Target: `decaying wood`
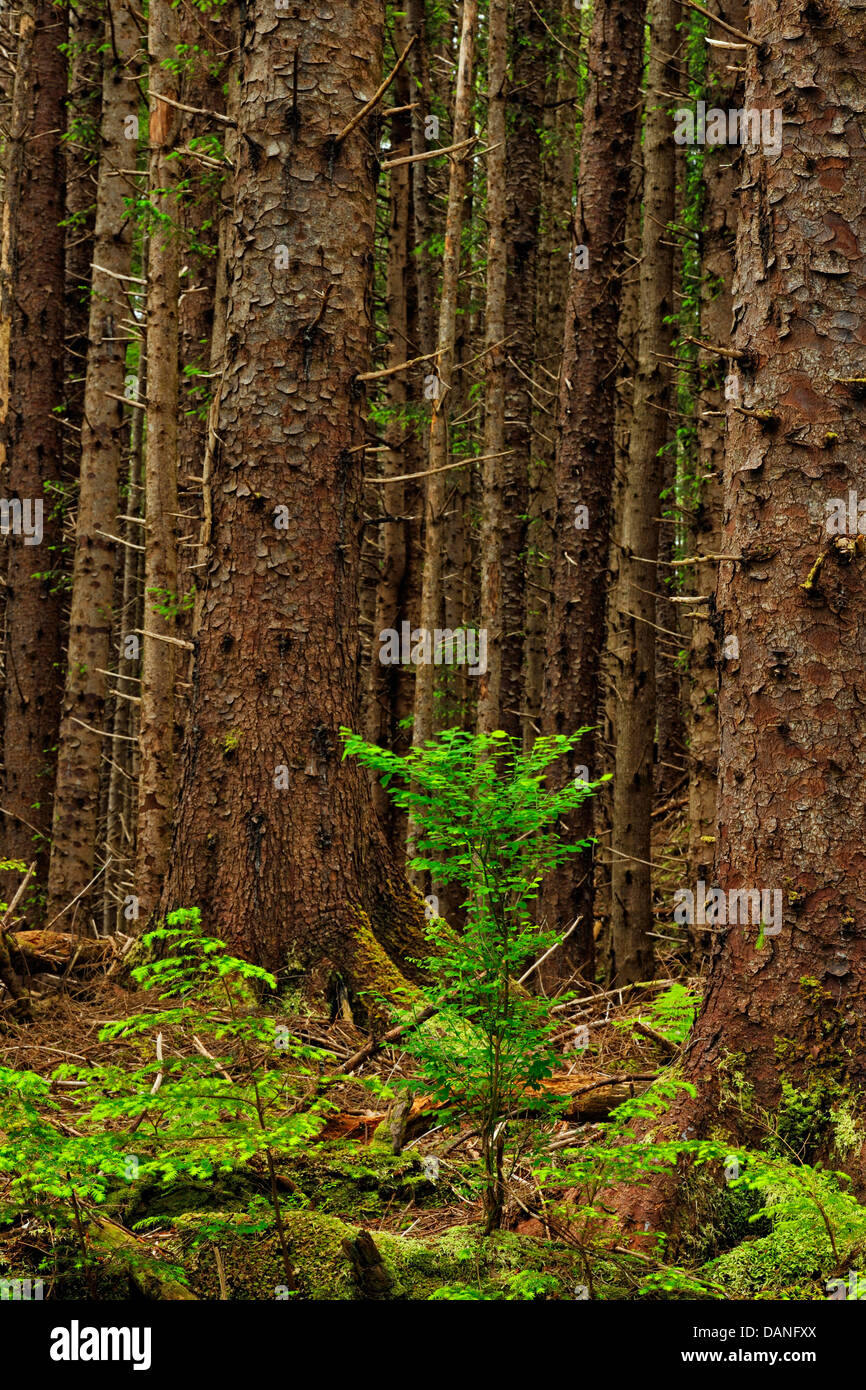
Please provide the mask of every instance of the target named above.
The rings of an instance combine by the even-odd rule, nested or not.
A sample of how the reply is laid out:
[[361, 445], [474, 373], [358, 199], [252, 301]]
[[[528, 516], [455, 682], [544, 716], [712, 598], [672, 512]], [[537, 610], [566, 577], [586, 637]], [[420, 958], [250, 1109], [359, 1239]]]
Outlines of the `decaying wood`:
[[354, 1239], [348, 1238], [343, 1240], [342, 1247], [352, 1266], [356, 1283], [363, 1298], [375, 1300], [389, 1298], [393, 1287], [393, 1279], [385, 1267], [378, 1249], [371, 1235], [362, 1229]]
[[21, 961], [31, 973], [68, 967], [78, 970], [98, 969], [109, 964], [115, 953], [115, 946], [111, 938], [94, 939], [78, 937], [72, 934], [43, 930], [17, 932], [6, 932], [6, 939], [13, 962]]

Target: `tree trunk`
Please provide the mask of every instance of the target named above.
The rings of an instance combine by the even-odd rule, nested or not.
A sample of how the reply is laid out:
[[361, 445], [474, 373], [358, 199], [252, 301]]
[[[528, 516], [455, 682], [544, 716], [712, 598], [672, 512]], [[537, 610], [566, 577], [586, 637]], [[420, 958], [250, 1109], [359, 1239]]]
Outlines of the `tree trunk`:
[[233, 265], [226, 357], [213, 464], [210, 560], [197, 647], [192, 706], [170, 870], [160, 909], [199, 905], [208, 931], [221, 936], [239, 953], [310, 987], [356, 996], [364, 988], [392, 997], [401, 988], [404, 958], [420, 953], [423, 912], [389, 853], [374, 816], [367, 776], [354, 762], [342, 762], [338, 730], [358, 720], [357, 615], [364, 430], [362, 374], [369, 366], [371, 273], [374, 238], [377, 114], [342, 135], [374, 92], [382, 54], [383, 7], [379, 0], [332, 4], [325, 19], [313, 4], [298, 4], [290, 15], [276, 20], [268, 0], [256, 0], [243, 17]]
[[85, 388], [92, 265], [94, 258], [94, 233], [103, 83], [103, 57], [101, 50], [105, 28], [104, 18], [99, 5], [72, 5], [69, 11], [69, 70], [66, 106], [66, 257], [65, 336], [66, 340], [64, 449], [68, 474], [77, 475]]
[[656, 716], [656, 580], [654, 560], [658, 556], [660, 496], [664, 474], [663, 451], [668, 441], [671, 371], [666, 360], [671, 355], [673, 299], [673, 243], [669, 226], [675, 211], [675, 149], [668, 94], [676, 87], [675, 32], [672, 0], [650, 0], [651, 47], [644, 145], [644, 180], [642, 258], [640, 271], [638, 352], [621, 539], [614, 670], [617, 693], [612, 851], [612, 925], [610, 979], [620, 985], [651, 978], [653, 964], [651, 842]]
[[[4, 723], [3, 856], [38, 861], [37, 881], [46, 870], [52, 811], [52, 784], [60, 705], [62, 440], [58, 410], [63, 400], [65, 258], [64, 253], [64, 104], [66, 92], [66, 10], [48, 0], [26, 0], [21, 9], [16, 74], [7, 156], [0, 262], [0, 471], [7, 500], [21, 500], [24, 525], [29, 507], [33, 525], [29, 538], [16, 526], [7, 537]], [[38, 509], [42, 507], [42, 535], [36, 545]]]
[[116, 533], [119, 473], [125, 436], [123, 396], [130, 310], [128, 292], [133, 230], [124, 202], [129, 186], [117, 172], [129, 167], [131, 143], [128, 135], [138, 107], [137, 72], [138, 30], [126, 0], [114, 0], [105, 31], [101, 140], [81, 456], [65, 689], [59, 741], [47, 910], [52, 919], [87, 888], [93, 877], [99, 825], [99, 796], [111, 637], [115, 579], [116, 545], [108, 537]]
[[[406, 482], [396, 481], [374, 491], [374, 506], [379, 500], [386, 519], [382, 522], [369, 672], [366, 734], [367, 740], [394, 748], [400, 683], [407, 676], [401, 664], [384, 665], [379, 659], [381, 633], [387, 629], [399, 630], [402, 616], [400, 600], [407, 564]], [[401, 165], [389, 171], [389, 216], [386, 275], [388, 334], [385, 368], [395, 368], [415, 355], [409, 336], [409, 293], [415, 289], [410, 258], [412, 213], [412, 165]], [[385, 392], [389, 420], [384, 435], [388, 451], [384, 458], [383, 478], [396, 477], [415, 470], [406, 461], [414, 458], [407, 412], [409, 393], [406, 372], [396, 372], [386, 379]], [[375, 811], [392, 845], [397, 848], [396, 828], [399, 823], [391, 801], [377, 779], [372, 780]], [[411, 120], [409, 112], [401, 111], [391, 118], [391, 158], [398, 158], [411, 153]], [[398, 108], [410, 105], [410, 75], [404, 66], [392, 87], [394, 105]], [[395, 48], [402, 53], [407, 40], [404, 26], [399, 22], [395, 30]]]
[[[545, 734], [569, 734], [597, 723], [601, 706], [598, 683], [605, 602], [614, 453], [614, 374], [617, 358], [617, 329], [624, 222], [628, 198], [634, 124], [643, 60], [644, 0], [609, 0], [596, 8], [589, 48], [589, 76], [584, 109], [577, 208], [575, 214], [560, 393], [555, 474], [556, 511], [548, 653], [544, 684], [542, 728]], [[541, 904], [550, 927], [566, 930], [578, 916], [581, 924], [554, 958], [560, 971], [593, 967], [593, 908], [592, 855], [588, 851], [548, 878]], [[595, 739], [589, 733], [555, 774], [562, 785], [584, 764], [594, 775]], [[569, 821], [564, 833], [574, 843], [592, 832], [591, 798]]]
[[150, 233], [147, 282], [147, 341], [148, 379], [145, 463], [145, 581], [140, 720], [140, 765], [136, 889], [143, 915], [149, 915], [157, 903], [167, 868], [175, 783], [175, 716], [176, 624], [170, 610], [177, 602], [177, 571], [178, 315], [179, 281], [177, 165], [170, 157], [177, 141], [178, 113], [174, 106], [159, 99], [161, 95], [177, 101], [178, 82], [175, 72], [163, 64], [176, 57], [176, 13], [168, 0], [155, 0], [150, 12], [150, 202], [155, 221]]
[[[211, 114], [226, 115], [226, 91], [232, 93], [232, 54], [236, 45], [237, 7], [233, 0], [209, 11], [180, 7], [178, 40], [187, 42], [192, 50], [180, 82], [179, 99], [192, 110], [180, 113], [178, 141], [185, 154], [179, 162], [180, 179], [188, 185], [178, 203], [183, 266], [179, 282], [178, 322], [179, 380], [177, 455], [179, 528], [181, 535], [177, 548], [178, 594], [183, 604], [174, 629], [177, 636], [188, 640], [194, 628], [194, 596], [198, 580], [199, 534], [203, 519], [202, 469], [206, 450], [209, 404], [218, 376], [214, 377], [213, 344], [217, 332], [216, 301], [220, 238], [224, 219], [230, 217], [230, 164], [233, 134]], [[179, 730], [185, 726], [189, 702], [189, 682], [176, 682], [176, 722]], [[187, 663], [178, 663], [179, 674]]]
[[[810, 27], [794, 0], [751, 0], [750, 33], [762, 46], [746, 53], [746, 109], [786, 113], [781, 152], [755, 144], [744, 153], [733, 300], [740, 398], [728, 404], [724, 483], [724, 553], [740, 557], [721, 565], [718, 601], [722, 630], [720, 789], [716, 876], [728, 909], [735, 890], [767, 892], [763, 928], [734, 901], [739, 921], [715, 924], [720, 945], [682, 1071], [698, 1092], [676, 1103], [664, 1118], [664, 1131], [697, 1137], [713, 1130], [754, 1138], [762, 1115], [778, 1110], [783, 1080], [796, 1088], [855, 1097], [861, 1111], [866, 1068], [862, 1036], [866, 958], [862, 786], [866, 733], [862, 712], [862, 657], [853, 635], [866, 625], [866, 583], [856, 521], [847, 535], [827, 534], [827, 502], [866, 492], [863, 410], [858, 395], [866, 321], [866, 146], [863, 141], [862, 55], [866, 44], [866, 12], [846, 3]], [[629, 1225], [671, 1230], [682, 1187], [676, 1179], [620, 1194], [619, 1205]], [[863, 1145], [844, 1155], [834, 1150], [829, 1126], [803, 1155], [855, 1174], [858, 1196], [865, 1190]], [[721, 1085], [727, 1058], [735, 1064], [745, 1105], [732, 1103]]]
[[[718, 562], [707, 558], [692, 571], [695, 594], [708, 597], [696, 605], [690, 641], [688, 687], [689, 788], [689, 861], [692, 880], [709, 882], [713, 865], [717, 815], [718, 727], [717, 705], [719, 660], [714, 619]], [[733, 327], [731, 293], [737, 220], [737, 163], [729, 146], [706, 147], [703, 152], [705, 199], [701, 253], [703, 276], [700, 317], [701, 338], [710, 345], [726, 347]], [[700, 404], [698, 426], [700, 489], [692, 529], [692, 555], [713, 556], [721, 553], [722, 485], [725, 438], [723, 419], [711, 413], [724, 411], [724, 382], [732, 362], [709, 352], [700, 354]], [[726, 110], [742, 108], [742, 79], [732, 71], [728, 51], [709, 46], [707, 60], [707, 106]], [[742, 31], [746, 22], [745, 6], [738, 0], [719, 0], [715, 9], [725, 21]]]
[[[450, 394], [453, 381], [461, 247], [468, 162], [466, 151], [458, 151], [451, 161], [445, 231], [435, 371], [426, 378], [434, 391], [425, 496], [424, 553], [422, 580], [420, 625], [431, 644], [443, 612], [442, 559], [444, 540], [444, 513], [448, 487], [442, 470], [448, 461]], [[472, 74], [478, 13], [477, 0], [465, 0], [458, 65], [452, 144], [467, 140], [471, 122], [473, 93]], [[418, 747], [428, 740], [434, 729], [435, 666], [430, 662], [417, 665], [413, 743]], [[414, 853], [414, 828], [410, 819], [409, 836], [410, 854]]]
[[[554, 419], [563, 342], [565, 297], [561, 285], [567, 280], [577, 139], [578, 63], [575, 55], [583, 37], [579, 29], [570, 28], [568, 22], [576, 14], [569, 0], [550, 0], [538, 11], [545, 16], [545, 62], [556, 74], [545, 90], [541, 120], [542, 160], [536, 274], [532, 370], [534, 381], [527, 497], [524, 685], [523, 748], [529, 749], [540, 731], [550, 592], [553, 521], [555, 509], [553, 467], [555, 452]], [[553, 35], [562, 30], [570, 52], [554, 43]]]
[[503, 620], [503, 484], [505, 432], [505, 366], [507, 250], [506, 245], [506, 133], [508, 0], [490, 0], [488, 50], [487, 144], [491, 147], [487, 162], [487, 212], [488, 233], [485, 326], [485, 404], [483, 484], [481, 539], [481, 625], [487, 632], [487, 669], [480, 677], [477, 717], [479, 734], [506, 727], [502, 720], [501, 692], [506, 624]]

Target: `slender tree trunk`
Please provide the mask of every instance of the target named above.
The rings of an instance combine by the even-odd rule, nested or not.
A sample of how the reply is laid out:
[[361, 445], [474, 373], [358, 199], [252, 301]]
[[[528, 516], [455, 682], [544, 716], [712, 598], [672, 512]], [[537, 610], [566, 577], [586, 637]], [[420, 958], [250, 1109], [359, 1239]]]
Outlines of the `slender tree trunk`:
[[[594, 776], [613, 772], [618, 693], [615, 677], [617, 647], [625, 638], [615, 621], [618, 598], [622, 525], [630, 439], [633, 419], [634, 383], [637, 364], [643, 187], [643, 102], [635, 128], [624, 248], [626, 259], [623, 275], [618, 332], [620, 366], [617, 375], [615, 411], [615, 458], [611, 508], [608, 591], [604, 649], [600, 673], [604, 712], [597, 741], [597, 767]], [[595, 916], [609, 926], [612, 916], [611, 905], [610, 850], [613, 822], [613, 788], [608, 781], [596, 793], [593, 830], [601, 847], [595, 867], [596, 890]]]
[[503, 621], [503, 458], [505, 442], [505, 364], [507, 255], [506, 236], [506, 127], [508, 0], [490, 0], [488, 47], [487, 143], [491, 147], [487, 162], [487, 215], [488, 231], [485, 330], [485, 417], [483, 447], [483, 507], [481, 533], [481, 625], [487, 632], [487, 670], [480, 678], [476, 728], [483, 734], [503, 727], [501, 700], [505, 629]]
[[613, 616], [621, 635], [615, 649], [615, 679], [618, 695], [615, 758], [612, 846], [612, 929], [610, 979], [620, 985], [652, 977], [652, 923], [651, 824], [656, 723], [656, 590], [655, 561], [659, 548], [659, 514], [664, 469], [663, 450], [668, 442], [672, 371], [664, 359], [671, 357], [673, 300], [673, 243], [669, 226], [675, 211], [675, 148], [669, 102], [676, 83], [674, 52], [676, 41], [672, 0], [650, 0], [651, 49], [644, 143], [644, 181], [642, 255], [640, 271], [638, 351], [622, 529], [617, 611]]
[[[546, 64], [551, 46], [542, 20], [544, 11], [530, 0], [514, 0], [510, 41], [513, 76], [509, 105], [511, 120], [507, 169], [507, 254], [505, 408], [504, 456], [501, 462], [503, 502], [502, 567], [502, 659], [500, 727], [519, 737], [527, 704], [525, 669], [528, 518], [532, 434], [533, 394], [543, 401], [555, 399], [544, 392], [554, 384], [537, 368], [534, 352], [537, 254], [541, 191], [541, 136], [544, 114]], [[573, 140], [567, 140], [572, 149], [565, 159], [573, 158]], [[574, 107], [569, 106], [573, 133]]]
[[[754, 144], [744, 152], [733, 301], [740, 398], [728, 404], [724, 481], [724, 553], [739, 557], [721, 564], [718, 594], [722, 650], [719, 833], [715, 871], [726, 906], [703, 1008], [685, 1055], [683, 1077], [697, 1088], [665, 1114], [663, 1134], [723, 1132], [748, 1140], [761, 1132], [761, 1117], [778, 1109], [784, 1082], [801, 1091], [819, 1082], [853, 1098], [858, 1125], [866, 1076], [863, 1040], [866, 885], [862, 817], [866, 728], [862, 716], [862, 657], [852, 636], [866, 624], [866, 580], [855, 518], [846, 535], [827, 534], [828, 502], [866, 496], [866, 436], [858, 389], [866, 324], [866, 151], [862, 131], [866, 12], [847, 2], [810, 27], [795, 0], [751, 0], [749, 33], [761, 44], [746, 53], [745, 108], [784, 114], [775, 129], [782, 146]], [[676, 1231], [684, 1187], [677, 1177], [619, 1193], [618, 1205], [629, 1226]], [[834, 1149], [833, 1126], [815, 1135], [803, 1158], [852, 1172], [858, 1196], [865, 1191], [863, 1142], [844, 1154]], [[722, 1086], [726, 1059], [736, 1059], [741, 1104], [734, 1104]], [[731, 894], [768, 894], [758, 913]], [[779, 36], [797, 31], [797, 42], [779, 42]]]
[[178, 94], [177, 74], [166, 63], [176, 59], [176, 14], [168, 0], [156, 0], [150, 10], [150, 201], [155, 220], [149, 240], [147, 303], [148, 394], [145, 463], [145, 588], [140, 725], [141, 762], [139, 787], [136, 891], [143, 915], [148, 916], [158, 901], [167, 866], [175, 782], [175, 719], [176, 623], [170, 612], [178, 597], [176, 533], [177, 501], [178, 306], [179, 280], [177, 165], [170, 157], [175, 146], [178, 123], [177, 108], [159, 99], [162, 94], [176, 102]]
[[114, 595], [116, 547], [114, 540], [118, 507], [118, 486], [125, 431], [123, 399], [128, 330], [124, 325], [131, 317], [128, 294], [133, 229], [124, 204], [128, 185], [118, 172], [128, 167], [134, 145], [128, 138], [138, 105], [136, 77], [140, 37], [127, 0], [114, 0], [105, 31], [101, 141], [81, 455], [75, 554], [73, 568], [66, 678], [59, 741], [47, 910], [52, 918], [85, 890], [93, 878], [99, 825], [99, 797]]
[[[412, 205], [414, 236], [414, 269], [417, 280], [417, 293], [419, 336], [419, 355], [431, 353], [435, 348], [436, 333], [432, 276], [432, 260], [429, 244], [433, 223], [429, 197], [427, 160], [418, 160], [410, 166], [412, 183]], [[407, 0], [407, 24], [410, 37], [415, 37], [416, 41], [410, 53], [409, 66], [413, 84], [411, 122], [412, 154], [417, 155], [430, 151], [431, 143], [426, 137], [426, 122], [432, 111], [432, 92], [430, 79], [424, 8], [424, 0]]]
[[[575, 214], [560, 393], [555, 482], [556, 508], [550, 620], [541, 727], [546, 734], [568, 733], [597, 724], [601, 707], [598, 688], [602, 628], [604, 623], [614, 445], [614, 377], [623, 234], [628, 195], [635, 113], [642, 70], [644, 19], [643, 0], [610, 0], [597, 6], [589, 47], [589, 76], [584, 108], [577, 209]], [[579, 917], [581, 923], [555, 958], [559, 970], [593, 966], [593, 859], [589, 852], [571, 859], [568, 868], [549, 876], [541, 904], [550, 926], [566, 929]], [[588, 734], [556, 776], [563, 783], [585, 765], [593, 777], [596, 759], [594, 737]], [[591, 799], [570, 820], [565, 832], [572, 841], [584, 840], [592, 831]]]
[[[558, 377], [563, 343], [565, 298], [561, 287], [567, 280], [577, 139], [578, 79], [576, 51], [582, 35], [566, 23], [575, 14], [569, 0], [549, 0], [545, 6], [535, 6], [546, 19], [544, 34], [546, 64], [554, 70], [545, 90], [541, 123], [542, 158], [532, 368], [534, 387], [527, 502], [524, 689], [523, 746], [529, 749], [540, 731], [540, 726], [550, 602], [552, 538], [555, 507], [553, 468], [555, 452], [554, 432]], [[570, 53], [554, 44], [552, 35], [562, 28]]]
[[[229, 150], [234, 136], [211, 113], [226, 115], [226, 87], [231, 91], [231, 54], [236, 43], [237, 5], [233, 1], [202, 13], [195, 7], [178, 9], [179, 40], [194, 50], [179, 82], [179, 99], [192, 110], [180, 113], [178, 141], [185, 154], [179, 162], [180, 178], [189, 184], [178, 205], [183, 265], [179, 283], [178, 322], [179, 379], [177, 457], [179, 530], [181, 534], [177, 549], [178, 595], [183, 602], [174, 631], [179, 638], [190, 638], [194, 624], [194, 596], [198, 580], [199, 534], [203, 520], [202, 468], [207, 444], [208, 413], [215, 382], [212, 364], [221, 220], [225, 212], [222, 204], [230, 178]], [[189, 700], [189, 682], [176, 682], [176, 722], [179, 729], [185, 727]]]
[[[126, 506], [129, 519], [123, 524], [128, 545], [124, 547], [122, 577], [119, 586], [118, 620], [115, 630], [115, 648], [118, 653], [117, 689], [121, 694], [116, 698], [113, 717], [105, 832], [105, 857], [107, 865], [104, 880], [103, 933], [127, 929], [127, 923], [134, 920], [135, 904], [125, 902], [128, 897], [136, 897], [134, 879], [138, 755], [137, 746], [140, 679], [129, 667], [138, 665], [126, 638], [142, 626], [142, 603], [143, 557], [140, 547], [141, 527], [137, 519], [141, 516], [144, 431], [144, 412], [136, 409], [132, 413]], [[141, 346], [134, 398], [144, 400], [146, 389], [146, 356]]]
[[377, 0], [332, 4], [324, 17], [313, 3], [299, 4], [275, 25], [269, 0], [256, 0], [243, 15], [233, 266], [226, 357], [211, 481], [212, 515], [207, 582], [198, 637], [192, 708], [170, 869], [160, 909], [198, 905], [210, 930], [242, 954], [314, 989], [394, 995], [401, 985], [406, 958], [420, 951], [423, 913], [390, 854], [374, 816], [367, 777], [353, 761], [342, 761], [338, 730], [358, 720], [357, 614], [364, 437], [362, 373], [368, 368], [371, 336], [371, 271], [374, 240], [377, 113], [343, 134], [375, 90], [382, 58], [383, 5]]
[[[717, 706], [719, 659], [715, 623], [715, 592], [719, 563], [707, 558], [692, 571], [695, 594], [707, 597], [695, 606], [689, 654], [688, 697], [689, 784], [689, 860], [692, 880], [709, 882], [713, 864], [717, 814], [718, 730]], [[726, 146], [707, 146], [703, 151], [704, 201], [701, 266], [703, 273], [700, 319], [701, 339], [714, 346], [727, 346], [732, 328], [732, 289], [738, 206], [736, 153]], [[700, 491], [693, 523], [691, 554], [713, 556], [721, 553], [722, 511], [722, 481], [725, 441], [724, 420], [712, 412], [724, 411], [724, 384], [731, 360], [706, 352], [701, 354], [699, 426]], [[726, 110], [742, 108], [742, 81], [725, 50], [709, 46], [707, 60], [707, 106]], [[723, 0], [715, 11], [732, 26], [742, 30], [746, 21], [745, 6], [738, 0]]]
[[[440, 625], [442, 610], [442, 561], [447, 484], [442, 470], [448, 461], [448, 438], [449, 396], [453, 378], [463, 218], [468, 166], [465, 151], [459, 151], [451, 162], [445, 231], [437, 346], [435, 394], [432, 406], [425, 499], [424, 556], [422, 580], [420, 626], [432, 644], [433, 630]], [[470, 127], [473, 91], [472, 78], [478, 10], [477, 0], [465, 0], [458, 64], [452, 143], [466, 141]], [[417, 666], [413, 743], [419, 747], [431, 736], [434, 726], [435, 670], [431, 661]], [[414, 830], [410, 820], [410, 855], [413, 851]]]
[[[377, 491], [386, 518], [380, 525], [381, 545], [375, 600], [368, 694], [366, 737], [370, 741], [394, 746], [399, 684], [406, 676], [401, 664], [384, 665], [380, 660], [380, 634], [387, 629], [399, 630], [401, 618], [400, 599], [407, 563], [406, 483], [397, 480]], [[414, 286], [410, 258], [412, 212], [411, 165], [402, 165], [390, 171], [386, 286], [388, 337], [385, 366], [395, 368], [412, 356], [409, 333], [409, 295]], [[412, 458], [406, 407], [410, 395], [406, 372], [396, 372], [387, 379], [385, 394], [389, 415], [385, 436], [384, 477], [398, 477], [414, 470], [406, 464]], [[399, 157], [411, 152], [411, 118], [406, 111], [391, 118], [391, 157]], [[397, 821], [391, 801], [377, 779], [373, 781], [373, 798], [377, 815], [394, 848]], [[394, 105], [399, 108], [410, 104], [410, 75], [404, 67], [392, 87]], [[406, 46], [405, 26], [398, 23], [394, 39], [399, 52]]]
[[[26, 0], [21, 8], [15, 85], [8, 142], [0, 260], [0, 474], [6, 499], [21, 502], [23, 518], [33, 523], [30, 537], [14, 528], [7, 537], [4, 724], [3, 855], [30, 860], [36, 853], [41, 871], [46, 870], [52, 810], [52, 783], [60, 704], [61, 620], [60, 570], [61, 560], [62, 437], [58, 411], [63, 399], [64, 286], [64, 159], [62, 139], [66, 85], [66, 10], [45, 0]], [[39, 507], [42, 511], [41, 539], [36, 540]]]
[[67, 473], [77, 474], [84, 400], [90, 307], [91, 263], [94, 259], [94, 237], [103, 81], [103, 60], [101, 52], [106, 23], [99, 4], [71, 5], [69, 12], [69, 72], [66, 108], [67, 130], [66, 161], [66, 337], [65, 397], [66, 403], [64, 441]]

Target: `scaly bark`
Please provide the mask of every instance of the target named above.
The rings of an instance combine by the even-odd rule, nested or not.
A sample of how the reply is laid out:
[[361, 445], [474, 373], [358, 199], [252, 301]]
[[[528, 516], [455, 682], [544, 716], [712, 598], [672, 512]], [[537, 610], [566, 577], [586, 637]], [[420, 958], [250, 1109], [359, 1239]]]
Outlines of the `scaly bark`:
[[371, 269], [374, 243], [377, 113], [338, 139], [375, 90], [382, 62], [382, 0], [341, 1], [324, 12], [310, 2], [277, 19], [268, 0], [255, 0], [242, 17], [233, 265], [225, 364], [211, 480], [212, 511], [207, 582], [198, 634], [192, 708], [169, 873], [160, 909], [198, 905], [208, 931], [222, 936], [236, 951], [314, 989], [358, 999], [362, 989], [393, 996], [403, 985], [404, 958], [420, 952], [423, 914], [375, 822], [367, 777], [354, 762], [343, 762], [337, 730], [358, 720], [357, 621], [364, 430], [362, 373], [368, 369], [371, 333]]
[[[686, 1051], [683, 1074], [698, 1092], [675, 1103], [655, 1132], [699, 1136], [719, 1129], [750, 1140], [761, 1132], [761, 1114], [776, 1112], [785, 1082], [801, 1090], [820, 1084], [862, 1104], [866, 1067], [863, 1027], [866, 968], [866, 858], [861, 837], [866, 730], [862, 715], [862, 661], [856, 636], [866, 624], [866, 563], [855, 535], [828, 535], [825, 508], [829, 499], [866, 496], [866, 437], [858, 389], [866, 327], [866, 145], [864, 141], [866, 12], [847, 2], [810, 24], [794, 0], [751, 0], [748, 31], [760, 45], [744, 54], [746, 108], [784, 113], [781, 153], [755, 145], [744, 152], [733, 299], [740, 400], [728, 403], [724, 482], [724, 553], [739, 557], [721, 564], [718, 594], [722, 650], [719, 833], [715, 872], [722, 893], [748, 889], [769, 891], [772, 923], [716, 926], [719, 940], [702, 1011]], [[618, 1208], [633, 1229], [677, 1229], [682, 1186], [674, 1179], [619, 1193]], [[853, 1173], [857, 1194], [864, 1192], [864, 1148], [834, 1152], [832, 1127], [817, 1136], [804, 1156]], [[726, 1067], [735, 1067], [745, 1104], [734, 1102], [723, 1084]], [[774, 921], [776, 891], [781, 896], [781, 922]]]

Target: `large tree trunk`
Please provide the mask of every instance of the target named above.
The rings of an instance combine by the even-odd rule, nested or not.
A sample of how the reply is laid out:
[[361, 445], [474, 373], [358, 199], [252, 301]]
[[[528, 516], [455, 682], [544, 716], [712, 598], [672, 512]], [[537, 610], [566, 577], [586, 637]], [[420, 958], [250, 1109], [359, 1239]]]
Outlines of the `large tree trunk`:
[[49, 914], [52, 918], [82, 893], [93, 878], [99, 820], [99, 795], [112, 624], [115, 577], [115, 541], [119, 475], [125, 432], [123, 397], [128, 330], [123, 324], [132, 317], [127, 294], [133, 231], [124, 203], [129, 188], [118, 172], [128, 167], [132, 145], [127, 137], [138, 106], [136, 60], [139, 49], [138, 30], [126, 0], [114, 0], [105, 33], [101, 143], [83, 423], [75, 555], [74, 559], [65, 688], [59, 742], [49, 886]]
[[373, 814], [368, 779], [355, 762], [342, 762], [338, 730], [357, 721], [357, 607], [364, 435], [362, 374], [369, 361], [371, 269], [374, 238], [377, 118], [373, 113], [340, 139], [375, 89], [382, 53], [383, 7], [379, 0], [332, 4], [325, 18], [309, 3], [276, 20], [269, 0], [255, 0], [241, 22], [242, 65], [233, 258], [226, 361], [212, 474], [212, 520], [207, 583], [198, 638], [191, 717], [170, 870], [160, 909], [199, 905], [208, 931], [220, 935], [242, 954], [313, 987], [392, 994], [401, 986], [403, 957], [419, 954], [423, 912], [389, 853]]
[[[782, 153], [752, 147], [744, 156], [733, 298], [740, 399], [728, 404], [723, 552], [740, 558], [722, 563], [718, 593], [723, 655], [717, 881], [723, 893], [749, 888], [770, 893], [764, 924], [716, 924], [719, 941], [701, 1014], [687, 1051], [683, 1075], [698, 1088], [666, 1114], [663, 1129], [695, 1137], [721, 1127], [749, 1138], [763, 1112], [777, 1109], [783, 1080], [803, 1090], [820, 1081], [861, 1102], [866, 1073], [862, 1031], [866, 969], [866, 861], [862, 844], [863, 768], [866, 757], [866, 726], [863, 719], [861, 634], [866, 624], [866, 583], [856, 524], [849, 535], [828, 535], [825, 508], [829, 499], [866, 496], [866, 436], [858, 385], [866, 326], [866, 213], [861, 194], [866, 175], [862, 57], [866, 43], [866, 13], [849, 2], [810, 27], [795, 0], [751, 0], [750, 32], [762, 46], [747, 53], [746, 108], [785, 112]], [[670, 1229], [680, 1189], [675, 1180], [620, 1194], [620, 1207], [630, 1224]], [[853, 1172], [863, 1193], [864, 1148], [840, 1155], [827, 1130], [807, 1153]], [[720, 1085], [726, 1058], [736, 1059], [740, 1093], [752, 1094], [744, 1109], [732, 1105]]]
[[[617, 357], [617, 328], [624, 222], [628, 196], [633, 133], [643, 59], [644, 0], [610, 0], [597, 6], [589, 47], [589, 78], [584, 108], [577, 209], [575, 215], [560, 394], [555, 483], [556, 505], [551, 608], [541, 727], [546, 734], [569, 734], [597, 723], [601, 706], [598, 683], [604, 619], [614, 452], [614, 373]], [[580, 925], [555, 957], [560, 970], [591, 966], [593, 958], [593, 906], [592, 857], [590, 853], [572, 857], [567, 868], [549, 876], [541, 901], [549, 926], [565, 930], [580, 916]], [[588, 735], [556, 774], [561, 784], [574, 777], [582, 764], [594, 775], [596, 758], [594, 736]], [[589, 798], [564, 831], [573, 842], [592, 832], [592, 802]]]
[[61, 619], [60, 557], [62, 440], [58, 409], [63, 400], [64, 320], [64, 160], [62, 139], [66, 85], [66, 10], [48, 0], [26, 0], [21, 9], [16, 75], [7, 154], [0, 263], [0, 469], [5, 497], [31, 508], [33, 522], [43, 507], [41, 544], [14, 530], [7, 537], [4, 724], [3, 855], [30, 860], [36, 851], [40, 868], [46, 868], [51, 823], [53, 770], [60, 709]]
[[171, 159], [178, 130], [177, 75], [168, 63], [176, 57], [176, 14], [168, 0], [153, 0], [149, 22], [150, 78], [150, 203], [156, 219], [150, 233], [147, 282], [147, 430], [145, 456], [145, 590], [141, 679], [140, 734], [141, 765], [139, 786], [136, 891], [143, 914], [150, 914], [158, 901], [167, 866], [175, 783], [175, 676], [177, 664], [177, 626], [171, 610], [178, 600], [176, 529], [177, 509], [179, 247], [177, 237], [177, 162]]
[[669, 226], [674, 214], [675, 147], [668, 105], [676, 80], [674, 52], [676, 38], [672, 0], [650, 0], [651, 47], [644, 147], [643, 227], [639, 293], [638, 365], [635, 377], [627, 477], [624, 498], [615, 624], [614, 673], [617, 694], [612, 852], [612, 922], [610, 978], [620, 985], [650, 978], [653, 964], [652, 931], [651, 823], [656, 723], [655, 564], [659, 546], [659, 517], [663, 469], [662, 451], [668, 441], [671, 374], [668, 362], [672, 336], [673, 243]]

